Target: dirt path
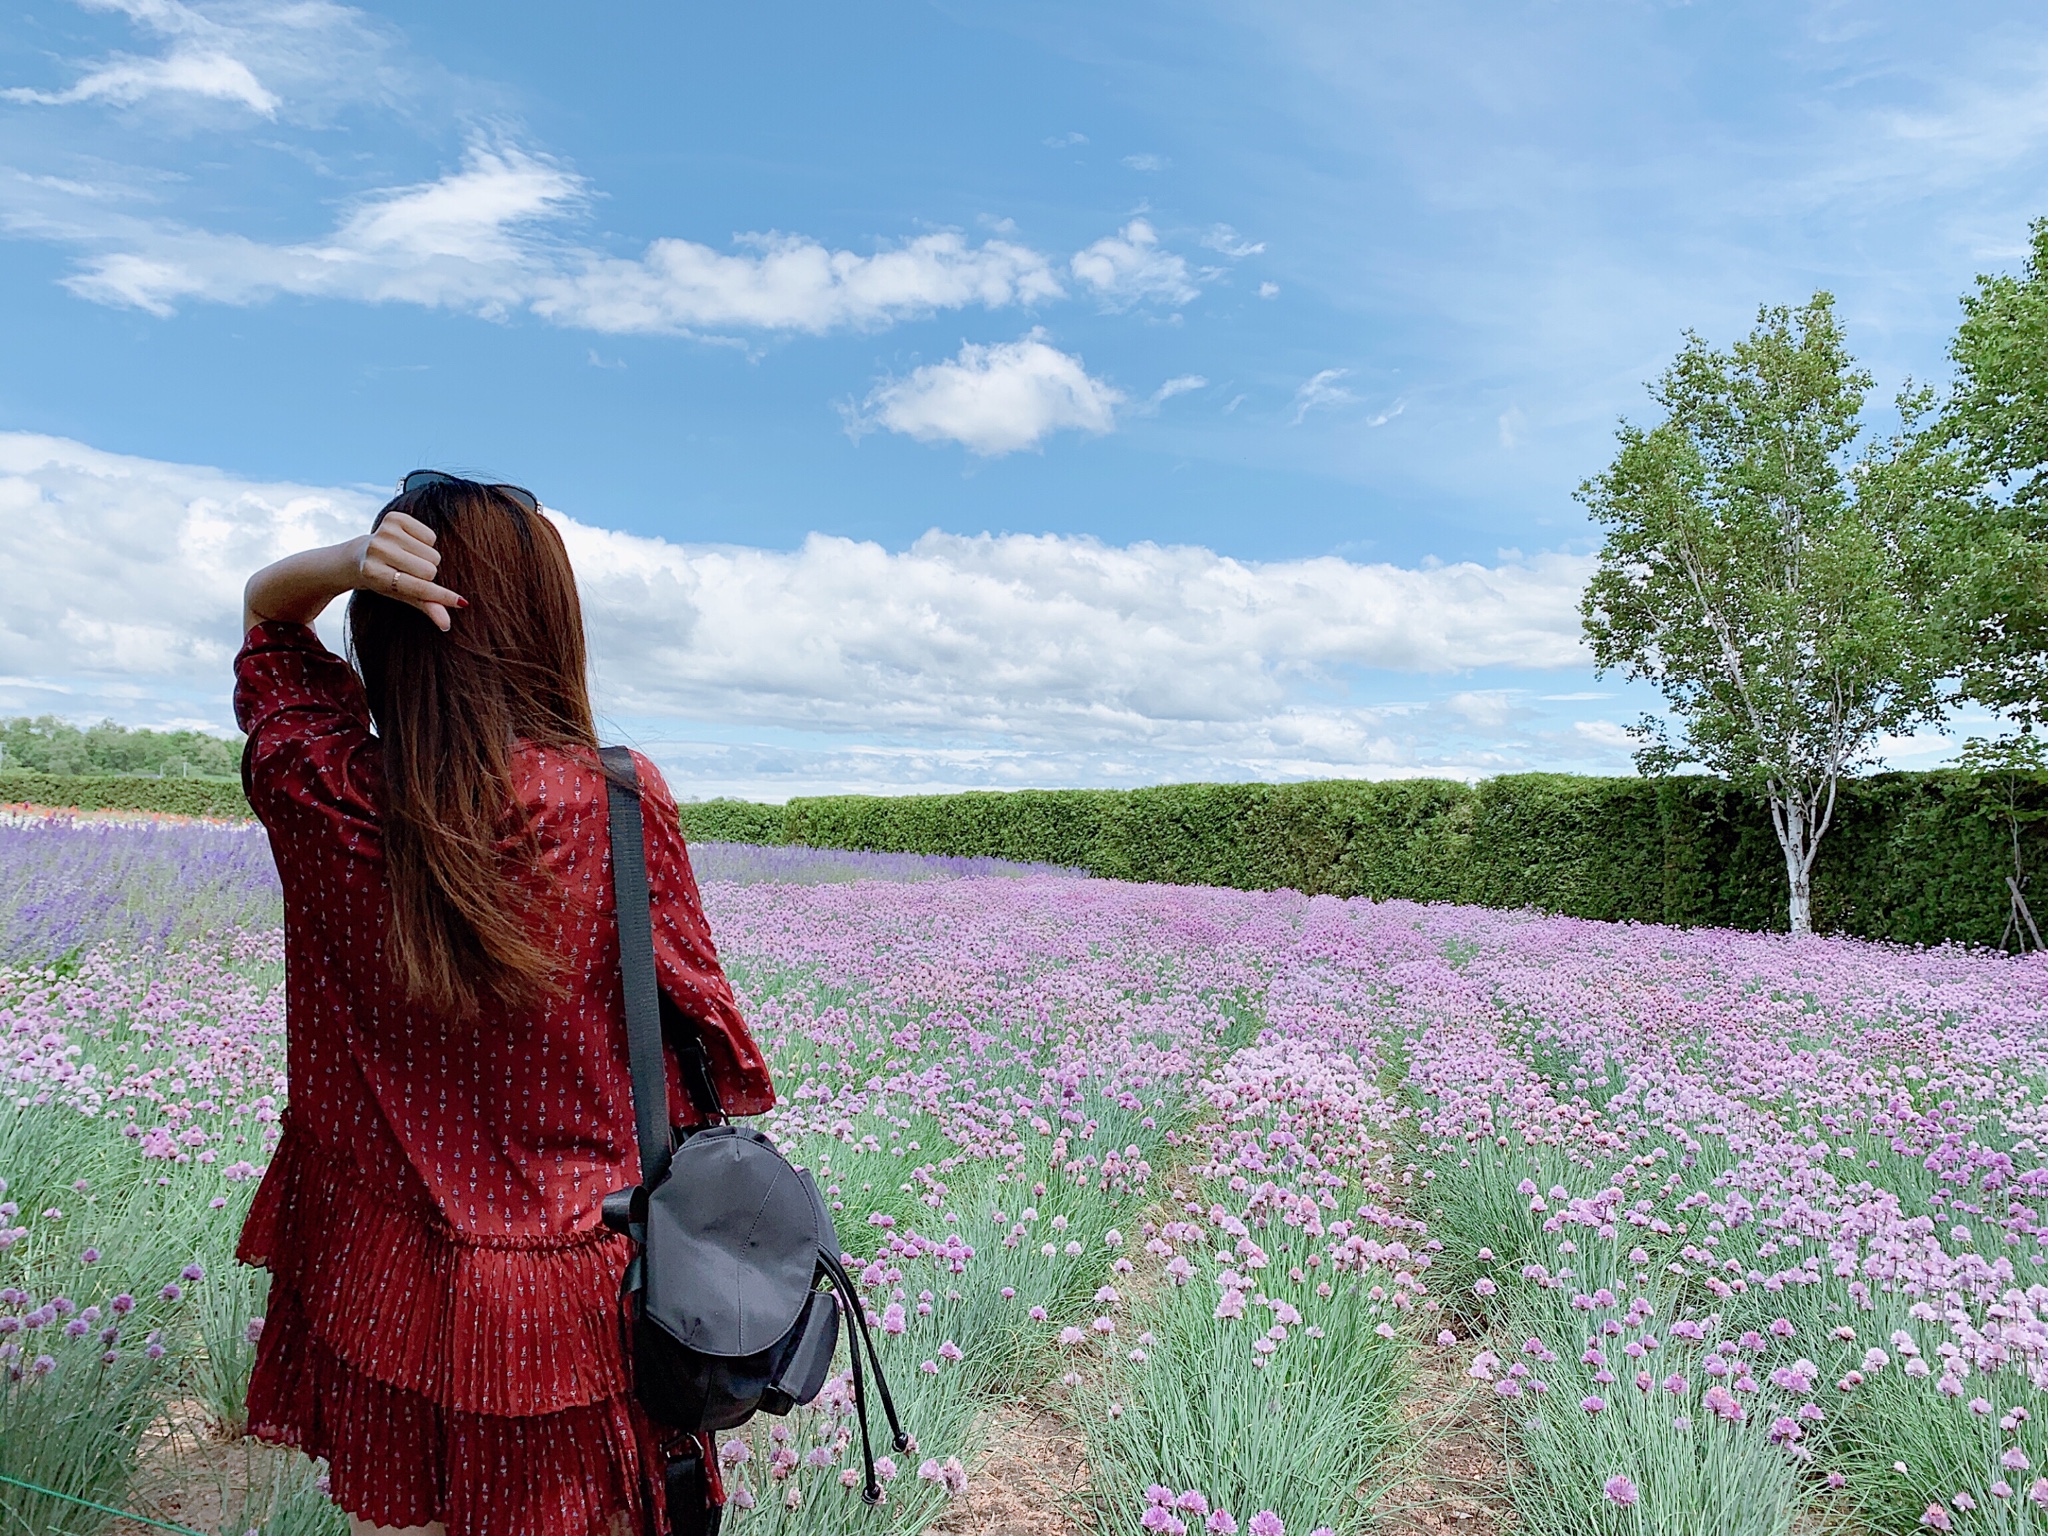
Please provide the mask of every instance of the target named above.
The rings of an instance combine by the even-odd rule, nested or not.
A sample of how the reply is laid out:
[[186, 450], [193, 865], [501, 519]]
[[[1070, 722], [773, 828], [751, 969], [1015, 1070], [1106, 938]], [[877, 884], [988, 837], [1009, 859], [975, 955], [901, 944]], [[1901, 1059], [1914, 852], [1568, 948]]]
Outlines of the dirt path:
[[1465, 1376], [1463, 1367], [1471, 1353], [1469, 1345], [1440, 1348], [1431, 1344], [1418, 1359], [1415, 1376], [1398, 1407], [1411, 1447], [1408, 1466], [1398, 1469], [1394, 1482], [1381, 1501], [1375, 1536], [1502, 1536], [1514, 1528], [1499, 1419], [1482, 1385]]
[[1087, 1486], [1085, 1451], [1081, 1435], [1056, 1415], [1022, 1398], [993, 1409], [988, 1431], [989, 1452], [971, 1478], [965, 1495], [933, 1527], [938, 1536], [1084, 1536], [1090, 1529], [1080, 1503]]

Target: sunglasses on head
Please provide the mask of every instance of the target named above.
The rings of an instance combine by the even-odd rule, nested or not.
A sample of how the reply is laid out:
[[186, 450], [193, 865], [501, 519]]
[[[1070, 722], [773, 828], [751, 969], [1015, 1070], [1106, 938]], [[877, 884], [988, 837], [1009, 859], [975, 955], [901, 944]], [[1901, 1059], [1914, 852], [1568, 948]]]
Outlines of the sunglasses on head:
[[527, 512], [538, 515], [541, 508], [534, 494], [522, 487], [508, 484], [488, 484], [431, 470], [416, 470], [405, 476], [399, 486], [400, 494], [408, 494], [438, 484], [461, 486], [473, 486], [502, 493]]

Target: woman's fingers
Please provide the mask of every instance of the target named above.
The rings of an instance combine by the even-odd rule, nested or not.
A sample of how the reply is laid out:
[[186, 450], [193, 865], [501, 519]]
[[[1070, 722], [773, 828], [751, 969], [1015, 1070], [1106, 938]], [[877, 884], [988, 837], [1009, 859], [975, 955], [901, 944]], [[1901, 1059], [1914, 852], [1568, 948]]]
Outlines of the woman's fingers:
[[437, 549], [405, 532], [386, 528], [378, 530], [366, 551], [366, 560], [375, 558], [390, 566], [430, 579], [438, 568], [441, 556]]
[[467, 607], [467, 602], [460, 594], [431, 580], [434, 565], [413, 555], [382, 548], [374, 541], [365, 552], [358, 579], [359, 587], [407, 604], [423, 612], [444, 633], [451, 627], [451, 610]]
[[437, 534], [431, 527], [406, 513], [394, 510], [386, 515], [379, 527], [379, 531], [391, 529], [401, 532], [430, 547], [437, 543]]
[[373, 561], [387, 568], [401, 571], [423, 579], [431, 580], [437, 572], [439, 561], [433, 551], [393, 544], [381, 547], [373, 546], [370, 557]]

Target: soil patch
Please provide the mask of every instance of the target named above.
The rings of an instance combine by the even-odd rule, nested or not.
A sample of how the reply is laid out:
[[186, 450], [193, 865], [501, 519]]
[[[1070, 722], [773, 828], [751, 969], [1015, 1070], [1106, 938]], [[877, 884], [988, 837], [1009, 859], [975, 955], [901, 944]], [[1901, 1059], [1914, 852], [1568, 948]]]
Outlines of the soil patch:
[[1383, 1536], [1503, 1536], [1514, 1529], [1501, 1420], [1483, 1386], [1464, 1375], [1469, 1348], [1430, 1346], [1419, 1355], [1413, 1379], [1398, 1408], [1410, 1450], [1381, 1500], [1375, 1530]]
[[988, 1424], [988, 1452], [970, 1478], [965, 1494], [935, 1524], [936, 1536], [1086, 1536], [1092, 1529], [1083, 1502], [1088, 1484], [1085, 1447], [1079, 1432], [1056, 1415], [1024, 1398], [994, 1408]]

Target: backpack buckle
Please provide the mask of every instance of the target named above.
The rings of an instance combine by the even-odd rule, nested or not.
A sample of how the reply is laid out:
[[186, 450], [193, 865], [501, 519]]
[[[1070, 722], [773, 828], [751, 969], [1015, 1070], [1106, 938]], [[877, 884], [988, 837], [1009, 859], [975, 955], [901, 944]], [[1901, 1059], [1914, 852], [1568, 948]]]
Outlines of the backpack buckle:
[[601, 1205], [601, 1221], [608, 1230], [640, 1240], [646, 1217], [646, 1195], [644, 1186], [637, 1185], [605, 1195]]

